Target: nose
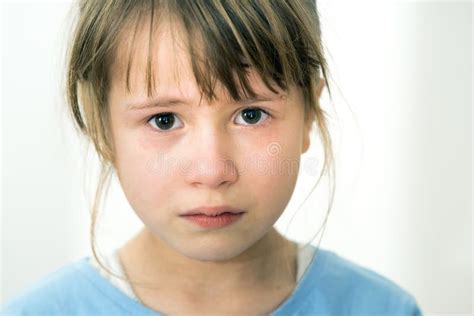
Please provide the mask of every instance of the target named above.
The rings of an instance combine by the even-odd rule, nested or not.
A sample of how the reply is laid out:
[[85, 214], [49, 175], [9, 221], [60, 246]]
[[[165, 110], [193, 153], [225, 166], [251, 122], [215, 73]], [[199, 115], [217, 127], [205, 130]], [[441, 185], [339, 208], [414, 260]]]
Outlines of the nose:
[[193, 133], [193, 137], [189, 139], [188, 148], [184, 150], [189, 156], [186, 157], [187, 162], [184, 176], [188, 183], [196, 187], [205, 187], [213, 189], [229, 185], [237, 181], [239, 175], [233, 160], [231, 158], [232, 146], [232, 142], [228, 137], [226, 133], [215, 127], [209, 126], [196, 129]]

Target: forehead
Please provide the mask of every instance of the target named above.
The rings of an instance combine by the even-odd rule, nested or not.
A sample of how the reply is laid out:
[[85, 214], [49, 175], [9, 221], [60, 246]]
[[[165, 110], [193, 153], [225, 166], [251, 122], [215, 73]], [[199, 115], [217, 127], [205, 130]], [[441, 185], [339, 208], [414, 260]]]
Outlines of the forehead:
[[130, 22], [123, 30], [117, 40], [114, 51], [112, 55], [109, 71], [110, 75], [109, 77], [112, 84], [125, 83], [128, 73], [130, 77], [130, 81], [131, 85], [138, 86], [142, 85], [148, 71], [153, 70], [153, 74], [155, 81], [162, 82], [170, 81], [174, 77], [178, 82], [179, 78], [178, 75], [188, 72], [190, 58], [185, 47], [185, 38], [179, 29], [179, 24], [163, 21], [151, 31], [150, 28], [150, 18], [135, 23]]
[[[138, 23], [130, 23], [124, 29], [118, 38], [111, 60], [109, 71], [109, 79], [111, 91], [127, 91], [127, 80], [130, 88], [129, 94], [147, 95], [148, 77], [150, 75], [153, 93], [159, 94], [164, 91], [172, 91], [192, 95], [200, 93], [192, 63], [190, 58], [196, 58], [201, 61], [205, 59], [202, 41], [198, 36], [190, 41], [188, 35], [181, 23], [170, 18], [166, 18], [158, 21], [154, 20], [156, 26], [150, 32], [150, 17]], [[248, 79], [257, 94], [271, 93], [254, 67], [249, 67], [248, 72]], [[216, 94], [221, 94], [228, 97], [228, 93], [219, 82], [216, 82]], [[198, 55], [191, 57], [188, 45], [192, 45]], [[279, 93], [284, 93], [279, 87], [271, 85]], [[203, 63], [202, 67], [206, 67]]]

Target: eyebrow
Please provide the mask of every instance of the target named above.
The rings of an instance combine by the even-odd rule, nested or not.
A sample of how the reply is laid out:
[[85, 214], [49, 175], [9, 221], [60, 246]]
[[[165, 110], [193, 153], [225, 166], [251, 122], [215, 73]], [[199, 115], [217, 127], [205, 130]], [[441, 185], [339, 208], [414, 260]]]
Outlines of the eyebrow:
[[[137, 110], [144, 109], [161, 107], [166, 108], [177, 106], [190, 105], [190, 102], [185, 99], [182, 99], [174, 97], [159, 97], [140, 102], [128, 103], [125, 106], [127, 110]], [[287, 95], [284, 94], [278, 94], [271, 96], [265, 96], [257, 95], [256, 97], [252, 97], [244, 98], [238, 101], [231, 101], [230, 103], [238, 105], [245, 105], [250, 104], [256, 102], [261, 102], [270, 101], [281, 98]]]

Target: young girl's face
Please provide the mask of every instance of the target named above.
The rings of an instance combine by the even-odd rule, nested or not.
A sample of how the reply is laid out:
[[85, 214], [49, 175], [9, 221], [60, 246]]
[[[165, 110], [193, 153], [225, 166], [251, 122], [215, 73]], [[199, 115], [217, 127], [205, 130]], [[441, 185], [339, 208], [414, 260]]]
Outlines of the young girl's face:
[[[169, 26], [163, 24], [154, 38], [152, 69], [154, 73], [156, 93], [148, 98], [145, 78], [148, 53], [148, 34], [145, 28], [137, 34], [130, 79], [131, 92], [126, 91], [125, 76], [129, 54], [126, 37], [118, 47], [112, 66], [108, 102], [111, 120], [111, 126], [116, 154], [115, 167], [123, 190], [131, 206], [149, 231], [172, 249], [190, 258], [215, 261], [233, 258], [250, 248], [269, 232], [286, 207], [294, 190], [298, 172], [300, 155], [309, 147], [309, 126], [304, 124], [303, 98], [300, 90], [291, 88], [289, 92], [280, 91], [277, 95], [269, 90], [254, 71], [250, 71], [250, 79], [256, 93], [263, 99], [234, 102], [222, 87], [217, 85], [218, 99], [209, 103], [202, 97], [192, 71], [190, 60], [181, 36], [175, 32], [173, 40]], [[217, 229], [205, 229], [179, 216], [194, 207], [226, 205], [244, 210], [244, 215], [231, 225]], [[258, 115], [254, 118], [247, 113], [251, 106], [261, 109], [250, 113]]]

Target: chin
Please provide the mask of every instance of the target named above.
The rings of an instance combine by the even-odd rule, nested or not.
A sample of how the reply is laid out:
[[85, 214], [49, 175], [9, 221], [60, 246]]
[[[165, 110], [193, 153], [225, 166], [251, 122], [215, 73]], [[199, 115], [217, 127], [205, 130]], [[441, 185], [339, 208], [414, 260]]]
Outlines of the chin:
[[229, 261], [237, 257], [250, 247], [241, 240], [238, 242], [234, 241], [230, 241], [226, 242], [221, 241], [217, 243], [215, 241], [207, 242], [193, 242], [191, 247], [180, 247], [179, 252], [190, 259], [199, 261], [208, 262], [222, 262]]

